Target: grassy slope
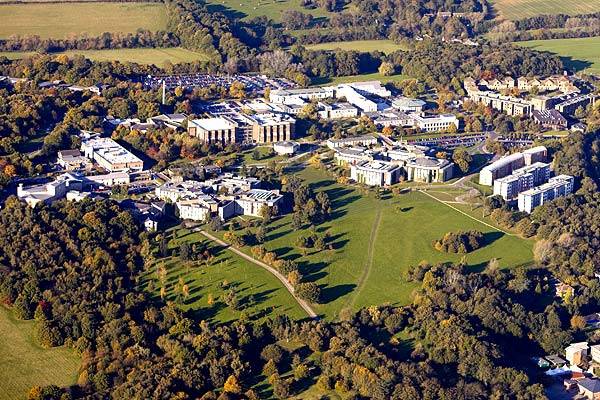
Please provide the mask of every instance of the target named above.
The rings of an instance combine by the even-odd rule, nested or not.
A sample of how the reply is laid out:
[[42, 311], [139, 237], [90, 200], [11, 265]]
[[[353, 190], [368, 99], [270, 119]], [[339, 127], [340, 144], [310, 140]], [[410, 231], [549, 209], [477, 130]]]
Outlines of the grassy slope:
[[409, 77], [405, 75], [399, 74], [391, 76], [384, 76], [377, 72], [375, 73], [358, 75], [337, 77], [329, 78], [317, 78], [313, 80], [312, 85], [327, 85], [331, 84], [333, 85], [343, 83], [350, 83], [355, 82], [376, 80], [380, 81], [385, 84], [389, 82], [398, 82], [404, 80], [409, 79]]
[[307, 279], [317, 281], [323, 288], [325, 304], [316, 306], [316, 310], [333, 319], [343, 307], [357, 308], [387, 302], [404, 304], [410, 301], [411, 292], [417, 285], [405, 281], [404, 274], [408, 267], [424, 259], [432, 262], [459, 261], [463, 255], [453, 255], [436, 252], [430, 243], [449, 231], [464, 229], [477, 229], [487, 234], [493, 243], [466, 256], [467, 263], [477, 270], [481, 270], [491, 258], [499, 258], [502, 267], [513, 267], [530, 261], [532, 243], [516, 237], [502, 235], [493, 229], [463, 215], [421, 193], [413, 193], [386, 200], [377, 200], [371, 195], [361, 195], [356, 191], [333, 182], [326, 174], [312, 169], [306, 169], [299, 174], [306, 182], [311, 182], [315, 190], [326, 190], [334, 205], [334, 220], [317, 227], [319, 231], [329, 230], [334, 239], [334, 249], [302, 255], [294, 246], [295, 239], [304, 232], [292, 230], [290, 215], [286, 216], [272, 223], [273, 230], [268, 236], [267, 249], [275, 251], [281, 257], [295, 259], [300, 264]]
[[593, 37], [589, 38], [563, 39], [541, 40], [518, 42], [516, 44], [529, 47], [541, 51], [548, 51], [559, 55], [567, 68], [574, 69], [579, 71], [584, 70], [591, 73], [600, 73], [600, 37]]
[[297, 10], [312, 15], [316, 18], [324, 18], [328, 17], [330, 13], [321, 8], [317, 8], [312, 10], [306, 9], [301, 6], [301, 0], [206, 0], [210, 11], [219, 11], [232, 16], [239, 18], [249, 19], [260, 16], [265, 16], [277, 22], [280, 21], [282, 11], [290, 9]]
[[166, 16], [163, 4], [155, 3], [79, 3], [76, 4], [16, 4], [0, 6], [0, 38], [6, 38], [12, 35], [38, 35], [43, 38], [63, 38], [70, 34], [79, 34], [86, 33], [92, 36], [97, 36], [104, 32], [117, 32], [132, 33], [141, 27], [153, 31], [166, 29]]
[[[76, 50], [64, 52], [69, 56], [78, 55], [82, 55], [90, 59], [98, 61], [109, 61], [132, 62], [140, 64], [154, 64], [162, 67], [167, 60], [173, 64], [200, 61], [207, 61], [208, 59], [205, 54], [200, 53], [181, 48], [139, 48], [137, 49], [92, 50]], [[31, 52], [0, 52], [0, 56], [5, 56], [12, 59], [24, 58], [35, 54]]]
[[77, 377], [80, 361], [73, 351], [65, 348], [44, 349], [37, 345], [33, 336], [34, 323], [30, 321], [20, 321], [13, 318], [12, 313], [2, 306], [0, 308], [0, 399], [4, 400], [26, 398], [27, 391], [34, 385], [45, 385], [54, 384], [60, 386], [65, 386], [75, 383]]
[[515, 20], [542, 14], [564, 14], [573, 15], [597, 12], [600, 11], [600, 0], [574, 0], [570, 1], [552, 0], [491, 0], [492, 3], [499, 17]]
[[388, 54], [398, 50], [405, 50], [405, 47], [396, 43], [391, 40], [360, 40], [356, 41], [332, 42], [323, 43], [305, 46], [309, 49], [314, 50], [333, 50], [337, 49], [346, 50], [353, 50], [363, 52], [381, 51]]
[[[254, 305], [242, 310], [253, 318], [272, 317], [276, 315], [283, 314], [295, 319], [301, 319], [306, 317], [305, 313], [276, 278], [261, 268], [228, 251], [218, 248], [213, 248], [216, 257], [212, 265], [199, 267], [195, 266], [186, 267], [177, 257], [171, 257], [157, 262], [164, 262], [168, 272], [167, 285], [167, 300], [174, 300], [173, 287], [179, 282], [179, 276], [183, 278], [190, 288], [190, 296], [182, 307], [187, 310], [191, 310], [199, 320], [204, 319], [211, 320], [217, 323], [225, 323], [240, 317], [241, 311], [235, 311], [226, 306], [219, 298], [226, 292], [221, 286], [222, 281], [228, 281], [235, 289], [241, 304], [247, 304], [246, 300], [251, 293], [254, 298]], [[202, 235], [183, 230], [178, 232], [178, 238], [170, 241], [170, 248], [178, 248], [180, 243], [184, 240], [190, 243], [208, 242]], [[155, 283], [155, 295], [160, 294], [160, 283], [154, 269], [143, 277], [142, 284], [146, 287], [149, 279], [153, 279]], [[211, 307], [206, 303], [210, 293], [216, 301]]]

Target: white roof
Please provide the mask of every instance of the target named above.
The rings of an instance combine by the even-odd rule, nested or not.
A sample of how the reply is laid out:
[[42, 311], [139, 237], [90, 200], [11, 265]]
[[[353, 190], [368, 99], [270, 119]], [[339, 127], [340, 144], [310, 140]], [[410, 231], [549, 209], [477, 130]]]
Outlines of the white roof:
[[236, 125], [229, 120], [221, 117], [211, 117], [213, 118], [195, 119], [190, 123], [205, 130], [210, 131], [228, 129], [230, 129]]

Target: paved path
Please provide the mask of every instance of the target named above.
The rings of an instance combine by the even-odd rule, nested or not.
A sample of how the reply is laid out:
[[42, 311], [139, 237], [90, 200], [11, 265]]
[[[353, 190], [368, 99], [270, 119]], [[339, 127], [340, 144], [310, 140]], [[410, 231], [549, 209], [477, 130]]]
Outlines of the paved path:
[[209, 239], [215, 242], [219, 245], [229, 250], [248, 261], [263, 268], [280, 280], [284, 286], [292, 296], [311, 318], [317, 318], [318, 316], [316, 312], [312, 309], [308, 303], [296, 295], [293, 287], [281, 273], [272, 267], [263, 262], [256, 259], [248, 255], [205, 231], [200, 229], [195, 230]]
[[518, 236], [514, 234], [501, 229], [486, 222], [472, 216], [453, 206], [447, 202], [441, 200], [430, 194], [425, 191], [419, 190], [419, 192], [424, 194], [441, 203], [466, 216], [493, 229], [501, 232], [507, 235], [512, 236]]
[[379, 208], [375, 217], [370, 235], [367, 252], [367, 257], [363, 269], [362, 273], [358, 281], [352, 298], [351, 305], [355, 304], [357, 298], [364, 286], [372, 269], [374, 252], [374, 246], [377, 238], [377, 234], [380, 226], [382, 215], [382, 210], [383, 209]]

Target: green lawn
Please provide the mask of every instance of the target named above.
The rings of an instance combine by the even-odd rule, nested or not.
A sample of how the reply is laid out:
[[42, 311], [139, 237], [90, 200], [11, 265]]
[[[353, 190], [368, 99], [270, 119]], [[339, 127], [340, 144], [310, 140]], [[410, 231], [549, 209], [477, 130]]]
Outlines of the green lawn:
[[[92, 60], [99, 61], [118, 61], [123, 63], [130, 62], [141, 64], [154, 64], [158, 66], [163, 66], [167, 60], [173, 64], [200, 61], [207, 61], [208, 57], [204, 54], [181, 48], [138, 48], [134, 49], [89, 50], [74, 50], [63, 53], [71, 56], [78, 55], [82, 55]], [[5, 56], [12, 59], [24, 58], [35, 54], [31, 52], [0, 52], [0, 57]], [[62, 53], [53, 53], [57, 55]]]
[[[176, 250], [184, 240], [191, 244], [202, 243], [209, 247], [215, 256], [212, 264], [200, 266], [182, 262], [177, 256], [157, 260], [157, 265], [164, 263], [168, 273], [165, 285], [167, 295], [166, 300], [175, 300], [176, 296], [174, 289], [181, 276], [190, 289], [190, 295], [182, 304], [183, 310], [190, 310], [198, 320], [204, 319], [219, 323], [225, 323], [240, 318], [243, 313], [253, 320], [284, 314], [296, 320], [308, 317], [290, 294], [285, 289], [279, 280], [263, 269], [222, 248], [214, 246], [199, 233], [191, 233], [185, 230], [179, 230], [176, 238], [170, 241], [169, 246]], [[223, 294], [233, 286], [242, 305], [241, 310], [233, 310], [223, 302]], [[148, 289], [149, 279], [153, 280], [155, 296], [159, 296], [161, 284], [155, 268], [151, 270], [143, 275], [142, 284]], [[207, 304], [210, 293], [215, 301], [213, 305]], [[224, 281], [229, 282], [226, 290], [221, 286]]]
[[600, 11], [600, 0], [573, 0], [568, 2], [559, 0], [492, 0], [491, 2], [495, 11], [499, 17], [507, 19], [516, 20], [543, 14], [564, 14], [573, 15], [591, 13]]
[[404, 275], [408, 267], [424, 260], [431, 262], [460, 261], [463, 256], [443, 253], [434, 250], [431, 243], [449, 231], [476, 229], [485, 233], [490, 244], [465, 256], [467, 263], [476, 271], [482, 270], [490, 259], [498, 258], [502, 267], [508, 268], [528, 263], [532, 255], [532, 242], [503, 234], [496, 230], [472, 219], [422, 193], [414, 192], [383, 200], [376, 199], [373, 194], [362, 195], [357, 190], [337, 184], [325, 173], [308, 167], [298, 174], [317, 191], [325, 190], [334, 204], [333, 220], [318, 227], [319, 232], [329, 231], [333, 239], [333, 250], [308, 253], [305, 257], [294, 245], [296, 238], [306, 232], [292, 229], [290, 214], [273, 222], [267, 239], [266, 248], [277, 253], [279, 257], [294, 259], [300, 264], [303, 273], [307, 280], [315, 281], [322, 286], [324, 303], [314, 308], [328, 318], [334, 318], [343, 307], [357, 308], [388, 302], [396, 304], [407, 304], [417, 284], [405, 281]]
[[281, 21], [281, 12], [290, 9], [296, 10], [311, 15], [316, 18], [326, 18], [331, 14], [320, 7], [313, 9], [307, 9], [301, 6], [301, 0], [207, 0], [208, 7], [209, 11], [219, 11], [234, 17], [245, 19], [249, 19], [261, 16], [265, 16], [277, 22]]
[[391, 76], [384, 76], [377, 72], [376, 73], [357, 75], [347, 76], [328, 78], [317, 78], [313, 79], [312, 86], [327, 85], [334, 85], [344, 83], [350, 83], [355, 82], [377, 80], [383, 83], [398, 82], [411, 78], [405, 75], [399, 74]]
[[49, 349], [44, 349], [37, 344], [33, 336], [34, 321], [21, 321], [14, 319], [12, 313], [4, 307], [0, 306], [0, 399], [4, 400], [23, 399], [27, 398], [27, 392], [33, 385], [50, 385], [67, 386], [75, 383], [77, 378], [80, 360], [72, 350], [61, 347]]
[[566, 67], [572, 70], [579, 71], [584, 71], [588, 73], [600, 73], [600, 37], [592, 37], [588, 38], [562, 39], [541, 40], [518, 42], [516, 44], [529, 47], [539, 51], [548, 51], [560, 56]]
[[18, 4], [0, 5], [0, 38], [7, 38], [13, 35], [37, 35], [43, 38], [51, 38], [62, 39], [71, 34], [81, 34], [86, 33], [91, 36], [97, 36], [105, 32], [135, 33], [137, 29], [142, 28], [154, 31], [166, 29], [167, 19], [164, 6], [159, 3], [73, 3], [69, 4], [53, 3], [51, 4]]
[[361, 52], [367, 52], [380, 51], [387, 54], [400, 50], [406, 50], [406, 47], [396, 43], [391, 40], [359, 40], [358, 41], [330, 42], [305, 46], [307, 49], [314, 50], [334, 50], [338, 49], [343, 50], [353, 50]]

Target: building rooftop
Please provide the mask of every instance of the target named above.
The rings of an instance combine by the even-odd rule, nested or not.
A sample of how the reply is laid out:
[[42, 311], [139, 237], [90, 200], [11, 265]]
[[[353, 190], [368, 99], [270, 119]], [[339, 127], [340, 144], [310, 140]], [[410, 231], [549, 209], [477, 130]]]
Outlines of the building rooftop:
[[578, 381], [578, 385], [589, 391], [593, 393], [600, 393], [600, 380], [598, 379], [588, 378], [584, 378]]
[[429, 157], [418, 157], [408, 162], [408, 166], [414, 166], [422, 168], [443, 168], [449, 165], [450, 163], [448, 160]]
[[210, 117], [212, 118], [195, 119], [189, 122], [192, 125], [198, 127], [207, 131], [224, 130], [231, 129], [236, 126], [234, 122], [229, 119], [221, 117]]

